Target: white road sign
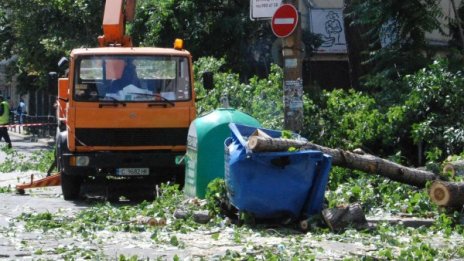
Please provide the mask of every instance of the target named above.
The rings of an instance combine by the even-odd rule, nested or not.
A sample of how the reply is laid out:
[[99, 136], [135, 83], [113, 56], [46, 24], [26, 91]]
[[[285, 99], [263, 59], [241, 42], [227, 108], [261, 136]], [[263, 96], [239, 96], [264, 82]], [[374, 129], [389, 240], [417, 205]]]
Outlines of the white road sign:
[[283, 0], [250, 0], [250, 16], [251, 20], [256, 20], [271, 19], [273, 15], [277, 8], [281, 5], [282, 1]]

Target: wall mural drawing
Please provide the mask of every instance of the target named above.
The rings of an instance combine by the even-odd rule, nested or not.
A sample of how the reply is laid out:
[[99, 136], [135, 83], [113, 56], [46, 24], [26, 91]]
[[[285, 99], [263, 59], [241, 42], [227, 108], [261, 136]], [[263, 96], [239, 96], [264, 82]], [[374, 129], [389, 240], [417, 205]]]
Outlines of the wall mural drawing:
[[347, 52], [343, 21], [343, 15], [341, 9], [312, 9], [310, 12], [310, 27], [312, 33], [317, 34], [321, 37], [322, 43], [316, 52], [323, 53], [345, 53]]

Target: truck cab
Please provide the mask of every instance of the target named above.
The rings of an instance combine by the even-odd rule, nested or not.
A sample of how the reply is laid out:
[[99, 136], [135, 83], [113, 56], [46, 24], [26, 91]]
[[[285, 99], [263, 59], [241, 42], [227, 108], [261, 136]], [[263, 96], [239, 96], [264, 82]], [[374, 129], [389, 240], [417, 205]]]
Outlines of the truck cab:
[[68, 77], [59, 79], [59, 97], [57, 111], [60, 121], [61, 129], [57, 135], [57, 164], [61, 177], [63, 195], [66, 200], [75, 199], [79, 196], [80, 186], [84, 180], [104, 179], [110, 177], [121, 180], [132, 181], [151, 187], [164, 181], [175, 179], [182, 183], [184, 170], [182, 166], [177, 166], [175, 162], [176, 157], [185, 155], [188, 127], [195, 117], [195, 97], [193, 85], [192, 59], [190, 53], [182, 48], [116, 47], [101, 47], [97, 48], [75, 49], [71, 53]]

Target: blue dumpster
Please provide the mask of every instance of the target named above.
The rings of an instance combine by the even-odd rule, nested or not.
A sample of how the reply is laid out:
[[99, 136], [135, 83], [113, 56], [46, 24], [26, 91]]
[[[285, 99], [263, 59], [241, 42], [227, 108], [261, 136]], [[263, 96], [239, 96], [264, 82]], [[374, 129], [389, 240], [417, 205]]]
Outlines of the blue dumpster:
[[[257, 128], [232, 123], [228, 125], [231, 130], [231, 136], [225, 140], [225, 180], [230, 203], [240, 211], [252, 214], [256, 218], [289, 218], [296, 220], [306, 218], [321, 211], [323, 203], [325, 190], [331, 165], [331, 157], [319, 151], [311, 150], [292, 152], [252, 152], [247, 148], [246, 140]], [[273, 138], [281, 137], [281, 132], [267, 129], [258, 128]]]

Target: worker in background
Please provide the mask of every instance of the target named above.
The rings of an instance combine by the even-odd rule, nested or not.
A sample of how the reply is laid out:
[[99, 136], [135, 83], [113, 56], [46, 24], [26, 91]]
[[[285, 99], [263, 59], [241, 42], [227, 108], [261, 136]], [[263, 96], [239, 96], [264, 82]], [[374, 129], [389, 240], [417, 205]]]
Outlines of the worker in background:
[[4, 99], [3, 95], [0, 95], [0, 142], [2, 138], [3, 138], [8, 145], [8, 148], [12, 148], [11, 140], [10, 139], [6, 125], [10, 124], [9, 123], [10, 106], [9, 106], [8, 102]]
[[23, 124], [23, 119], [25, 112], [25, 108], [26, 106], [24, 101], [21, 97], [20, 100], [20, 101], [17, 108], [17, 114], [19, 118], [19, 123], [22, 124]]

